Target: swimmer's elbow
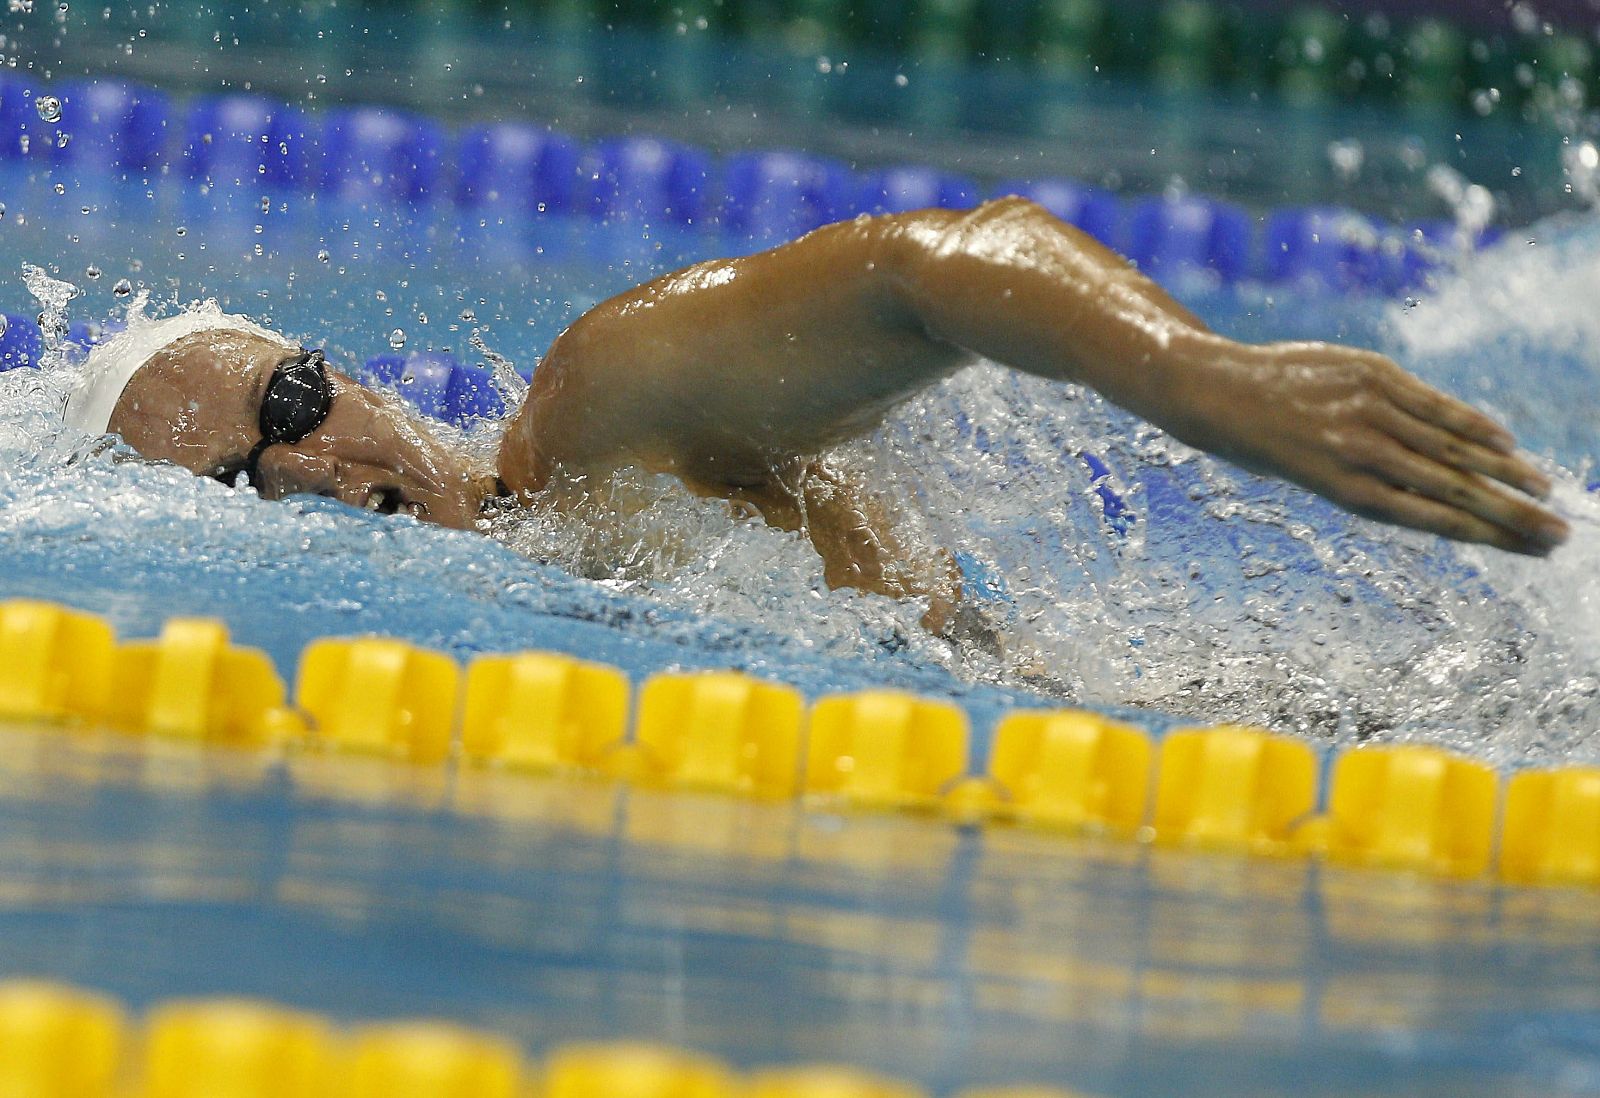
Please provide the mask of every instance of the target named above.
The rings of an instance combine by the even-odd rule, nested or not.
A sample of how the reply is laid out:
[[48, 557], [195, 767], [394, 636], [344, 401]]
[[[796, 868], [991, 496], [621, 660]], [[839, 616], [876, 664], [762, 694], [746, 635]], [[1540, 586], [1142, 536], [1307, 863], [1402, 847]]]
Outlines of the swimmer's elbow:
[[1030, 199], [1013, 195], [987, 200], [967, 210], [931, 208], [879, 219], [883, 250], [889, 259], [888, 268], [902, 285], [913, 286], [951, 262], [993, 250], [996, 232], [1014, 236], [1020, 225], [1026, 234], [1030, 225], [1057, 220], [1048, 211]]
[[924, 327], [936, 327], [935, 321], [954, 299], [973, 291], [971, 261], [987, 264], [1004, 257], [1019, 239], [1034, 240], [1040, 220], [1053, 221], [1053, 216], [1032, 200], [1015, 195], [988, 200], [968, 210], [926, 209], [880, 219], [878, 250], [883, 259], [881, 266], [898, 305]]

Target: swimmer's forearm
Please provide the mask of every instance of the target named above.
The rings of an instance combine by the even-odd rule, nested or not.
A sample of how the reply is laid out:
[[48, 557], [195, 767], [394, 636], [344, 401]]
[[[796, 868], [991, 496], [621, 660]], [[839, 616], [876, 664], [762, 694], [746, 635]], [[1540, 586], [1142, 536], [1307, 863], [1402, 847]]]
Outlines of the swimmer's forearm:
[[974, 353], [1039, 376], [1084, 384], [1185, 441], [1253, 469], [1290, 479], [1363, 515], [1524, 552], [1543, 552], [1565, 535], [1565, 525], [1547, 510], [1505, 488], [1543, 495], [1548, 479], [1517, 456], [1505, 430], [1472, 408], [1432, 389], [1376, 353], [1319, 342], [1246, 346], [1216, 335], [1123, 260], [1030, 202], [1009, 198], [964, 214], [938, 210], [840, 223], [759, 255], [698, 265], [620, 295], [590, 311], [552, 346], [502, 444], [500, 475], [513, 490], [537, 490], [555, 467], [595, 475], [629, 464], [675, 473], [711, 491], [769, 486], [828, 448], [872, 430], [895, 404], [960, 369]]
[[1208, 362], [1249, 350], [1208, 330], [1202, 322], [1120, 257], [1031, 202], [1007, 198], [962, 215], [935, 213], [901, 223], [898, 273], [906, 303], [933, 337], [1034, 375], [1087, 385], [1126, 409], [1181, 433], [1181, 419], [1193, 402], [1190, 383]]
[[1478, 411], [1420, 382], [1380, 354], [1331, 344], [1289, 343], [1249, 346], [1215, 335], [1122, 260], [1029, 202], [1013, 199], [987, 205], [967, 215], [928, 215], [921, 226], [912, 218], [902, 226], [897, 272], [908, 307], [933, 337], [1036, 375], [1082, 383], [1187, 442], [1260, 472], [1294, 481], [1361, 515], [1523, 553], [1544, 554], [1568, 536], [1567, 523], [1535, 501], [1550, 492], [1549, 479], [1516, 454], [1510, 433]]

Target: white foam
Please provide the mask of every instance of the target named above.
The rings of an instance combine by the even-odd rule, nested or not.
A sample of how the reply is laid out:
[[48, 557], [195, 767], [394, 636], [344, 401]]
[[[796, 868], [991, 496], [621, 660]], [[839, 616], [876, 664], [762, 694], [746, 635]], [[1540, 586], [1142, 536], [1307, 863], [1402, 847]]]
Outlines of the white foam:
[[1567, 347], [1600, 346], [1600, 309], [1596, 309], [1594, 289], [1600, 282], [1600, 220], [1591, 215], [1574, 215], [1512, 232], [1496, 247], [1475, 258], [1459, 275], [1446, 278], [1418, 309], [1391, 308], [1387, 319], [1400, 341], [1401, 352], [1412, 358], [1472, 351], [1489, 341], [1503, 341], [1509, 336], [1520, 335]]

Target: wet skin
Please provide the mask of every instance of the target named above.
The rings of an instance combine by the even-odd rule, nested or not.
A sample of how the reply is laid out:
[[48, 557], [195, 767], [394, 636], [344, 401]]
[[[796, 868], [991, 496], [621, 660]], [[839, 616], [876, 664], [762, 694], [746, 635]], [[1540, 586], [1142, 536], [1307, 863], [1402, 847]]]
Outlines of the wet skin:
[[[1550, 481], [1515, 452], [1511, 435], [1479, 411], [1429, 387], [1377, 353], [1324, 343], [1240, 344], [1217, 335], [1112, 252], [1023, 199], [1003, 199], [967, 212], [933, 210], [836, 224], [760, 255], [699, 264], [619, 295], [583, 315], [551, 347], [500, 445], [499, 476], [527, 500], [559, 481], [604, 477], [628, 466], [676, 475], [695, 491], [729, 498], [781, 528], [806, 531], [823, 559], [827, 582], [886, 594], [931, 596], [930, 626], [941, 628], [961, 596], [948, 555], [913, 552], [874, 491], [821, 459], [829, 448], [873, 430], [896, 405], [981, 357], [1045, 378], [1086, 385], [1186, 442], [1261, 473], [1289, 479], [1360, 515], [1521, 553], [1544, 555], [1568, 536], [1567, 524], [1538, 502]], [[263, 495], [321, 492], [361, 507], [374, 498], [443, 525], [469, 527], [484, 496], [486, 479], [383, 400], [340, 377], [329, 420], [301, 444], [269, 447], [261, 462]], [[288, 348], [242, 335], [203, 333], [169, 347], [131, 382], [111, 423], [135, 449], [206, 475], [228, 470], [256, 442], [261, 387]]]

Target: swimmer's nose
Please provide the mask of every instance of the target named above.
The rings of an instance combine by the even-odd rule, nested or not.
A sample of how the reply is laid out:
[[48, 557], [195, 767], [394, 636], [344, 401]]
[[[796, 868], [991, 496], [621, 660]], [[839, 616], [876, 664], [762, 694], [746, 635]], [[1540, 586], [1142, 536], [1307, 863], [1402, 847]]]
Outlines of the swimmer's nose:
[[321, 495], [350, 502], [340, 494], [341, 487], [337, 463], [328, 455], [308, 452], [297, 446], [278, 445], [267, 449], [262, 455], [258, 465], [261, 483], [254, 486], [263, 498], [278, 499], [297, 494]]

